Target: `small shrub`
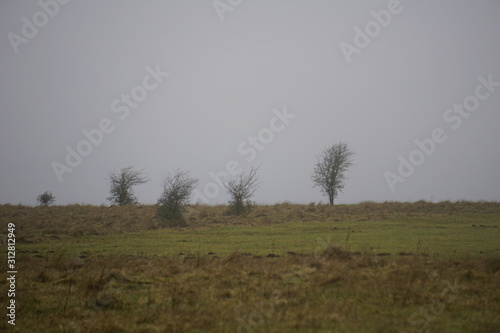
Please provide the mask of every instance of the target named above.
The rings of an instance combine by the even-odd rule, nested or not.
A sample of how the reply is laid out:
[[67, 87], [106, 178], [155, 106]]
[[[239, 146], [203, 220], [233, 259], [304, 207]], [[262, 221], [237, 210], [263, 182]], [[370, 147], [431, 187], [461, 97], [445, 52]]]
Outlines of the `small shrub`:
[[109, 174], [110, 184], [110, 197], [106, 198], [113, 204], [116, 204], [121, 206], [130, 205], [134, 205], [138, 203], [137, 197], [134, 195], [133, 188], [134, 186], [146, 183], [150, 180], [140, 171], [136, 171], [131, 167], [126, 167], [119, 170]]
[[158, 209], [157, 213], [159, 218], [163, 220], [166, 226], [171, 227], [182, 227], [187, 226], [187, 219], [184, 215], [185, 210], [185, 206], [192, 192], [198, 181], [199, 180], [190, 178], [186, 171], [177, 170], [174, 174], [165, 176], [163, 184], [163, 192], [158, 202]]
[[253, 195], [259, 186], [257, 175], [257, 169], [252, 168], [248, 174], [242, 173], [238, 174], [235, 178], [227, 179], [224, 185], [227, 191], [231, 198], [229, 202], [229, 208], [228, 213], [232, 215], [240, 215], [246, 213], [252, 207], [252, 203], [250, 199]]
[[47, 191], [46, 192], [42, 194], [37, 197], [37, 202], [38, 202], [40, 206], [48, 206], [52, 204], [55, 200], [56, 199], [51, 192]]

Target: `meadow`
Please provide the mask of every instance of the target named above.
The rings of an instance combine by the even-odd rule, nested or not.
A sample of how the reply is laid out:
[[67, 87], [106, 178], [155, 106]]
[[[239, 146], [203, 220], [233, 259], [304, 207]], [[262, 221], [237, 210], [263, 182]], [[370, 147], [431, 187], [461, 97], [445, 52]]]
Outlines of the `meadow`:
[[[227, 206], [190, 205], [185, 213], [190, 226], [183, 228], [164, 228], [157, 218], [155, 206], [93, 206], [79, 205], [40, 207], [0, 205], [0, 228], [4, 240], [8, 223], [16, 225], [16, 326], [9, 325], [6, 318], [0, 322], [0, 329], [15, 332], [398, 332], [500, 332], [500, 202], [429, 202], [421, 201], [412, 203], [389, 202], [331, 206], [319, 204], [300, 205], [288, 203], [256, 206], [245, 216], [227, 215]], [[8, 280], [2, 279], [2, 295], [8, 286]], [[7, 263], [7, 250], [2, 252], [2, 262]], [[7, 306], [6, 296], [1, 295], [2, 307]]]

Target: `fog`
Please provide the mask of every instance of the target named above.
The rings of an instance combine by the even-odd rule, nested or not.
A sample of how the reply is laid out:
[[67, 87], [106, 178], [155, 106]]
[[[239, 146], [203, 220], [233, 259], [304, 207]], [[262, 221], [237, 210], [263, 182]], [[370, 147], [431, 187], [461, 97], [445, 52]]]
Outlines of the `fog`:
[[500, 130], [500, 1], [349, 1], [262, 0], [248, 1], [71, 1], [44, 0], [0, 2], [0, 203], [35, 205], [37, 195], [50, 190], [56, 197], [56, 204], [109, 204], [109, 172], [130, 165], [148, 175], [150, 181], [134, 190], [141, 203], [155, 204], [161, 193], [162, 175], [181, 168], [200, 181], [191, 202], [226, 203], [228, 198], [218, 179], [227, 171], [245, 171], [258, 166], [261, 185], [252, 199], [263, 205], [286, 201], [297, 203], [327, 202], [310, 178], [318, 155], [331, 144], [345, 141], [356, 154], [343, 193], [339, 194], [336, 203], [355, 203], [366, 200], [381, 201], [500, 200], [499, 154]]

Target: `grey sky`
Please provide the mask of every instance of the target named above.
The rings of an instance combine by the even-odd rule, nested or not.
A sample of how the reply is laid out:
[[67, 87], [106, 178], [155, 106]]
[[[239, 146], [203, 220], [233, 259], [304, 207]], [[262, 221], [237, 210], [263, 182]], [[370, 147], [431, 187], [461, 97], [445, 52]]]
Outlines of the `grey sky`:
[[[188, 170], [192, 176], [200, 179], [199, 190], [208, 199], [205, 189], [216, 184], [208, 174], [223, 171], [229, 161], [236, 161], [243, 170], [258, 165], [261, 185], [254, 198], [258, 203], [326, 201], [309, 179], [317, 156], [325, 146], [343, 140], [357, 153], [344, 190], [336, 202], [353, 203], [365, 200], [500, 200], [500, 155], [500, 85], [481, 86], [481, 80], [500, 82], [500, 1], [407, 1], [337, 1], [275, 0], [219, 1], [218, 13], [213, 1], [72, 1], [54, 6], [56, 0], [42, 0], [49, 14], [45, 14], [38, 1], [2, 1], [0, 9], [0, 203], [35, 204], [36, 196], [49, 189], [57, 198], [56, 204], [80, 203], [103, 204], [109, 194], [108, 171], [130, 165], [145, 171], [152, 181], [135, 189], [141, 203], [155, 203], [160, 195], [162, 175], [179, 167]], [[104, 118], [112, 128], [71, 173], [63, 173], [61, 183], [52, 167], [53, 162], [66, 164], [66, 145], [76, 150], [79, 142], [86, 139], [81, 131], [97, 129]], [[414, 161], [421, 162], [407, 178], [398, 174], [399, 154], [407, 159], [418, 147], [414, 141], [428, 139], [437, 127], [447, 139], [425, 153], [413, 153]], [[268, 142], [250, 163], [248, 136], [260, 136]], [[142, 99], [133, 109], [121, 98], [133, 92]], [[466, 101], [475, 111], [454, 112], [453, 107]], [[222, 204], [228, 199], [221, 189], [209, 202]], [[354, 28], [373, 35], [366, 47]], [[386, 172], [406, 180], [389, 186]], [[346, 57], [340, 46], [348, 44], [359, 49]], [[37, 34], [24, 25], [38, 22]], [[285, 111], [291, 116], [283, 122], [277, 115]], [[157, 81], [150, 74], [156, 70]]]

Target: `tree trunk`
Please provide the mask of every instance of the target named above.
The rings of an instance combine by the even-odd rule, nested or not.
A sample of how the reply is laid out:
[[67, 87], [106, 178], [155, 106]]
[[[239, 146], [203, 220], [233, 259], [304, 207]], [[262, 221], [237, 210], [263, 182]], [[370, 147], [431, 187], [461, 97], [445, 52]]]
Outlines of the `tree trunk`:
[[329, 198], [329, 205], [333, 206], [334, 204], [334, 199], [333, 195], [330, 195]]

